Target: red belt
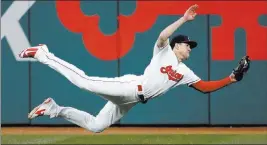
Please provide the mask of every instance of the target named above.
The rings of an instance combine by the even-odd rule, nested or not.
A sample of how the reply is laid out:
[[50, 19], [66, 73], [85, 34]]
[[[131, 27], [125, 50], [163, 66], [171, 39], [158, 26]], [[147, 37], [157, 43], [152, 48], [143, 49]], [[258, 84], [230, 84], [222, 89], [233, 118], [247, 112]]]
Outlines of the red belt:
[[136, 86], [138, 87], [138, 91], [142, 92], [143, 90], [141, 85]]

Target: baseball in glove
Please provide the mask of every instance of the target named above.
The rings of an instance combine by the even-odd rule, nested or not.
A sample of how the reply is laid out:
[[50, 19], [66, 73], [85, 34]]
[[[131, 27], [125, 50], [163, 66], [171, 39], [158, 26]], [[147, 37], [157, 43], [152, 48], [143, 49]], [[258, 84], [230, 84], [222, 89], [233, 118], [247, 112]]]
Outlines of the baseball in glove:
[[250, 65], [250, 61], [249, 56], [244, 56], [239, 62], [238, 66], [234, 69], [233, 68], [233, 72], [231, 72], [235, 75], [235, 79], [238, 81], [242, 80], [244, 74], [247, 73], [248, 69], [249, 70]]

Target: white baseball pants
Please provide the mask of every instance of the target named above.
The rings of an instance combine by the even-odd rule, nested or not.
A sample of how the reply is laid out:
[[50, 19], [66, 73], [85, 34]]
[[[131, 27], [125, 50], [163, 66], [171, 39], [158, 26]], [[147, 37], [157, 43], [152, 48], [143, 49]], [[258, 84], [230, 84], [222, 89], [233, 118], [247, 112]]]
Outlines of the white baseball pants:
[[137, 96], [137, 86], [140, 82], [141, 76], [129, 75], [124, 76], [120, 77], [111, 78], [89, 77], [84, 72], [73, 65], [55, 56], [52, 53], [46, 52], [41, 49], [39, 49], [34, 57], [40, 62], [47, 65], [67, 78], [71, 82], [75, 85], [82, 89], [89, 91], [98, 95], [109, 101], [107, 103], [96, 117], [86, 112], [70, 107], [64, 107], [60, 106], [58, 116], [63, 118], [69, 121], [86, 129], [96, 133], [101, 132], [108, 127], [116, 122], [122, 117], [135, 105], [139, 102], [139, 98]]

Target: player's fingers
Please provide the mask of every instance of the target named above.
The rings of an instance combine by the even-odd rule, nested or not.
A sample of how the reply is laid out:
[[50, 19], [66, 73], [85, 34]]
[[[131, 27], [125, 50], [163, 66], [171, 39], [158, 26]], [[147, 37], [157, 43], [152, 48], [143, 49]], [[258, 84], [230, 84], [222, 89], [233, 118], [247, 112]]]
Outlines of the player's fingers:
[[198, 5], [194, 5], [192, 9], [194, 12], [198, 7]]
[[190, 9], [190, 10], [194, 12], [198, 7], [198, 5], [194, 4], [196, 5], [191, 6]]
[[192, 15], [193, 13], [194, 15], [195, 11], [198, 7], [198, 5], [194, 4], [196, 5], [192, 5], [187, 11], [188, 13]]

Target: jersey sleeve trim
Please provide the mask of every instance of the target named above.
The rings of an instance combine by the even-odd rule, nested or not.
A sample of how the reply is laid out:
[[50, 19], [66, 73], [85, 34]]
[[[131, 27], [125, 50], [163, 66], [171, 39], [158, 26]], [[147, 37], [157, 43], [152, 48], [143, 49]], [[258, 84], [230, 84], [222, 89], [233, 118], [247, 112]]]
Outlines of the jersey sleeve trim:
[[157, 40], [154, 46], [153, 55], [153, 56], [157, 54], [163, 50], [169, 47], [170, 45], [169, 40], [168, 38], [166, 45], [165, 45], [161, 47], [158, 46], [158, 41], [160, 40]]
[[191, 87], [191, 85], [200, 81], [201, 79], [200, 78], [196, 80], [188, 83], [187, 85], [190, 87]]
[[160, 47], [156, 44], [158, 49], [162, 49], [166, 48], [169, 44], [168, 42], [165, 46]]

